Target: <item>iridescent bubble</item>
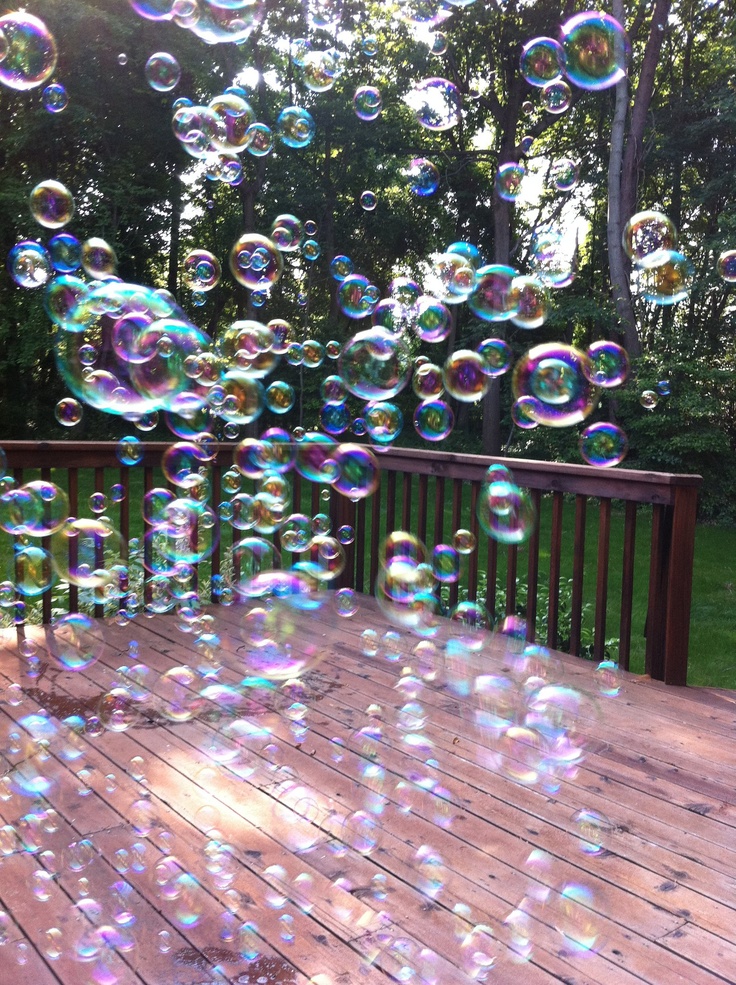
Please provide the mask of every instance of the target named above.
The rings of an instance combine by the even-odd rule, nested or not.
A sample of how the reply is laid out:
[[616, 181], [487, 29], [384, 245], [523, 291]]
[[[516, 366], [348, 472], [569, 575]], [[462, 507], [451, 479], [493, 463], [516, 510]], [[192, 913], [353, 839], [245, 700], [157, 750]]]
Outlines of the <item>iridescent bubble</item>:
[[616, 697], [621, 693], [622, 685], [621, 674], [618, 663], [612, 660], [603, 660], [596, 668], [594, 675], [595, 682], [598, 693], [602, 696], [609, 698]]
[[577, 185], [579, 178], [579, 166], [575, 161], [565, 158], [554, 162], [550, 170], [550, 180], [554, 188], [559, 191], [566, 192], [572, 191]]
[[377, 459], [371, 450], [363, 445], [348, 443], [341, 443], [334, 452], [332, 458], [336, 474], [331, 486], [339, 493], [354, 502], [372, 495], [378, 487], [380, 479], [380, 470]]
[[662, 380], [657, 383], [657, 391], [660, 396], [669, 396], [671, 392], [671, 388], [669, 380]]
[[516, 202], [521, 190], [521, 185], [526, 173], [526, 169], [522, 163], [512, 162], [500, 165], [497, 172], [495, 185], [497, 194], [502, 200], [510, 202]]
[[139, 715], [138, 707], [127, 688], [123, 687], [115, 687], [101, 697], [98, 707], [98, 713], [100, 721], [104, 727], [110, 731], [117, 732], [125, 731], [131, 727], [138, 721]]
[[603, 12], [590, 11], [575, 15], [561, 27], [561, 41], [564, 54], [564, 72], [569, 80], [578, 87], [590, 90], [601, 90], [615, 85], [626, 76], [630, 47], [626, 31], [617, 20]]
[[433, 55], [442, 55], [446, 53], [448, 49], [448, 39], [443, 33], [439, 32], [434, 35], [431, 43], [430, 50]]
[[433, 343], [442, 341], [448, 337], [452, 326], [452, 318], [450, 310], [440, 300], [423, 294], [412, 307], [412, 325], [417, 336], [423, 341]]
[[676, 304], [688, 298], [695, 278], [695, 269], [693, 263], [683, 254], [674, 250], [660, 250], [649, 255], [632, 276], [632, 288], [647, 300], [661, 306], [668, 306]]
[[388, 401], [376, 401], [367, 406], [364, 416], [367, 433], [372, 440], [379, 444], [389, 444], [400, 434], [403, 426], [403, 414], [395, 403]]
[[341, 55], [335, 48], [324, 51], [313, 50], [306, 53], [301, 60], [301, 78], [305, 87], [311, 91], [319, 93], [328, 91], [334, 87], [336, 79], [341, 73]]
[[645, 389], [640, 396], [640, 403], [645, 410], [653, 411], [659, 403], [659, 395], [654, 390]]
[[450, 434], [454, 425], [454, 414], [451, 408], [443, 399], [427, 399], [418, 405], [414, 413], [413, 423], [418, 435], [428, 441], [441, 441]]
[[592, 809], [585, 808], [578, 811], [573, 815], [572, 820], [578, 832], [580, 849], [587, 855], [601, 856], [606, 853], [606, 842], [614, 829], [612, 822], [604, 815]]
[[315, 239], [308, 239], [303, 242], [301, 249], [303, 258], [311, 262], [316, 261], [321, 255], [321, 246]]
[[444, 391], [444, 384], [441, 367], [429, 362], [425, 362], [415, 367], [412, 379], [412, 387], [417, 397], [424, 400], [440, 397]]
[[142, 460], [144, 455], [144, 447], [141, 441], [135, 436], [127, 436], [119, 440], [116, 448], [116, 452], [118, 459], [123, 465], [132, 466], [139, 464]]
[[291, 252], [299, 249], [304, 233], [303, 223], [295, 216], [290, 214], [280, 214], [273, 221], [270, 234], [273, 241], [282, 252]]
[[600, 387], [611, 388], [623, 385], [629, 373], [629, 362], [627, 353], [621, 346], [607, 340], [600, 340], [591, 345], [587, 353], [590, 363], [591, 374], [590, 382]]
[[[340, 355], [338, 363], [340, 375], [349, 391], [364, 400], [375, 400], [390, 399], [402, 391], [408, 382], [411, 371], [411, 357], [408, 347], [402, 339], [383, 329], [376, 327], [360, 332], [346, 342]], [[348, 282], [343, 283], [343, 289]]]
[[152, 89], [159, 92], [168, 92], [174, 89], [180, 80], [181, 76], [181, 69], [176, 58], [168, 52], [156, 52], [147, 59], [144, 72], [147, 82]]
[[434, 77], [426, 79], [417, 84], [406, 96], [406, 102], [413, 111], [420, 125], [432, 131], [443, 131], [456, 125], [460, 121], [462, 106], [462, 97], [456, 85], [446, 79]]
[[489, 377], [493, 378], [503, 375], [509, 370], [513, 355], [511, 348], [503, 339], [492, 338], [483, 340], [477, 347], [477, 351], [482, 360], [484, 373]]
[[579, 445], [581, 455], [588, 464], [599, 467], [609, 467], [617, 465], [624, 459], [628, 451], [628, 440], [623, 430], [613, 424], [606, 422], [600, 422], [586, 428], [580, 436]]
[[598, 952], [602, 946], [599, 923], [596, 911], [596, 905], [593, 893], [590, 888], [576, 883], [567, 883], [560, 892], [559, 907], [556, 928], [562, 937], [566, 951], [575, 956], [579, 956]]
[[676, 250], [678, 243], [677, 231], [671, 219], [662, 213], [654, 211], [644, 211], [635, 214], [626, 224], [622, 235], [623, 247], [627, 255], [635, 265], [643, 263], [652, 255], [664, 250]]
[[443, 380], [446, 391], [456, 399], [462, 402], [472, 403], [481, 400], [488, 390], [490, 384], [488, 376], [485, 371], [483, 358], [478, 353], [471, 350], [458, 350], [448, 357], [443, 368]]
[[95, 636], [93, 619], [81, 613], [71, 613], [53, 620], [48, 647], [48, 652], [63, 670], [72, 671], [86, 670], [100, 659], [103, 647], [102, 641]]
[[5, 53], [0, 63], [0, 83], [12, 89], [23, 91], [31, 89], [43, 84], [52, 74], [56, 66], [57, 58], [57, 48], [55, 40], [44, 23], [39, 19], [22, 10], [0, 17], [0, 35], [4, 38]]
[[295, 402], [295, 392], [291, 385], [283, 381], [273, 381], [266, 390], [265, 395], [265, 402], [267, 409], [276, 414], [284, 414], [291, 410]]
[[534, 234], [531, 247], [530, 265], [534, 273], [545, 286], [557, 289], [563, 288], [571, 284], [575, 276], [575, 245], [558, 229], [544, 229]]
[[372, 58], [378, 53], [379, 47], [378, 40], [375, 35], [369, 35], [364, 37], [360, 45], [361, 52], [367, 57]]
[[716, 268], [718, 276], [725, 282], [729, 284], [736, 284], [736, 250], [730, 250], [722, 252], [718, 259]]
[[473, 262], [464, 254], [448, 250], [446, 253], [433, 256], [431, 269], [424, 283], [426, 292], [446, 304], [460, 304], [470, 296], [476, 287], [476, 268]]
[[326, 403], [320, 411], [320, 425], [325, 432], [330, 435], [338, 435], [343, 433], [349, 428], [351, 421], [351, 413], [346, 403]]
[[32, 289], [44, 286], [50, 279], [52, 275], [52, 268], [49, 256], [45, 248], [34, 241], [26, 240], [14, 245], [8, 253], [7, 267], [10, 274], [16, 284], [22, 288]]
[[112, 247], [104, 240], [98, 237], [93, 237], [84, 241], [82, 245], [81, 257], [82, 267], [89, 277], [102, 280], [114, 276], [117, 268], [117, 257]]
[[340, 588], [335, 594], [334, 603], [338, 615], [344, 618], [350, 618], [358, 611], [358, 602], [354, 590], [349, 588]]
[[65, 427], [72, 427], [80, 423], [83, 415], [83, 409], [81, 403], [74, 398], [68, 397], [60, 399], [55, 408], [55, 416], [57, 421]]
[[81, 266], [81, 242], [74, 236], [65, 232], [61, 232], [52, 237], [48, 244], [48, 250], [54, 270], [64, 274], [72, 273]]
[[360, 196], [360, 202], [361, 208], [365, 211], [373, 211], [376, 209], [378, 201], [376, 193], [371, 190], [364, 190]]
[[475, 289], [468, 299], [468, 305], [475, 315], [485, 321], [504, 321], [518, 315], [518, 306], [521, 300], [519, 292], [513, 290], [513, 284], [519, 273], [513, 268], [498, 264], [482, 266], [477, 272]]
[[561, 78], [564, 64], [564, 53], [560, 44], [551, 38], [541, 37], [529, 41], [523, 46], [520, 62], [521, 74], [529, 84], [540, 88], [555, 80]]
[[404, 176], [407, 180], [411, 192], [419, 197], [427, 197], [432, 195], [437, 191], [440, 181], [440, 174], [438, 168], [429, 160], [425, 158], [414, 158], [403, 172]]
[[221, 275], [221, 268], [218, 259], [209, 251], [202, 249], [196, 249], [189, 252], [184, 259], [182, 267], [182, 280], [185, 286], [193, 291], [202, 292], [211, 290], [219, 283]]
[[303, 148], [310, 144], [316, 131], [316, 125], [310, 113], [302, 107], [290, 106], [282, 110], [277, 120], [275, 130], [276, 135], [285, 146], [293, 148]]
[[477, 516], [482, 529], [490, 536], [502, 543], [511, 544], [523, 543], [531, 536], [536, 524], [536, 511], [529, 492], [520, 488], [511, 480], [501, 478], [488, 481], [482, 485], [477, 505]]
[[16, 546], [13, 554], [16, 591], [21, 595], [31, 598], [37, 597], [49, 590], [57, 579], [52, 564], [52, 556], [49, 551], [34, 545]]
[[353, 99], [353, 105], [355, 112], [359, 119], [366, 121], [372, 121], [378, 118], [381, 113], [383, 106], [383, 102], [380, 90], [373, 86], [361, 86], [355, 92]]
[[253, 233], [246, 233], [237, 240], [230, 253], [230, 267], [234, 277], [240, 284], [253, 290], [264, 290], [271, 286], [280, 278], [283, 271], [283, 256], [274, 242], [266, 237]]
[[523, 430], [531, 430], [539, 426], [537, 415], [542, 411], [541, 404], [536, 397], [530, 396], [523, 396], [515, 400], [511, 408], [511, 417], [514, 425]]
[[541, 90], [540, 97], [541, 104], [546, 111], [552, 114], [558, 115], [567, 111], [572, 103], [572, 91], [564, 80], [550, 82]]
[[587, 355], [571, 346], [552, 343], [538, 346], [530, 350], [518, 361], [514, 370], [512, 385], [515, 399], [525, 396], [534, 397], [539, 403], [534, 409], [534, 416], [538, 423], [554, 427], [563, 427], [582, 422], [597, 405], [600, 399], [600, 393], [589, 381], [592, 374], [592, 368]]
[[69, 100], [68, 94], [64, 86], [58, 83], [54, 83], [44, 88], [42, 95], [42, 99], [44, 107], [49, 113], [56, 114], [61, 112], [67, 107]]
[[436, 580], [442, 584], [448, 584], [458, 582], [460, 574], [460, 556], [456, 549], [452, 546], [447, 544], [438, 544], [433, 548], [432, 555], [432, 562], [433, 574]]
[[54, 565], [61, 577], [72, 584], [84, 588], [98, 590], [114, 587], [115, 574], [114, 567], [122, 565], [122, 539], [120, 533], [105, 519], [70, 518], [62, 528], [53, 535], [52, 542], [54, 553]]
[[513, 279], [510, 290], [509, 303], [516, 312], [511, 319], [514, 324], [523, 329], [530, 330], [541, 327], [546, 321], [549, 311], [549, 294], [545, 286], [539, 278], [531, 276], [518, 276]]
[[354, 265], [352, 261], [349, 257], [342, 255], [337, 255], [330, 261], [330, 273], [333, 278], [340, 283], [341, 283], [354, 272]]

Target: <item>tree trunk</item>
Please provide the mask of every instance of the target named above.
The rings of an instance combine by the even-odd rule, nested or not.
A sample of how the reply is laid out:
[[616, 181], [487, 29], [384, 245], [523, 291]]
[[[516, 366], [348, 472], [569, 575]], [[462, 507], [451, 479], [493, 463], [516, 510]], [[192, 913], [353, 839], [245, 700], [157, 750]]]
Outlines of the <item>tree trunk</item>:
[[180, 226], [182, 207], [182, 190], [181, 181], [178, 174], [174, 172], [171, 177], [170, 185], [171, 189], [171, 208], [170, 241], [167, 277], [167, 289], [176, 298], [178, 293], [178, 276], [179, 264], [178, 260], [180, 237]]

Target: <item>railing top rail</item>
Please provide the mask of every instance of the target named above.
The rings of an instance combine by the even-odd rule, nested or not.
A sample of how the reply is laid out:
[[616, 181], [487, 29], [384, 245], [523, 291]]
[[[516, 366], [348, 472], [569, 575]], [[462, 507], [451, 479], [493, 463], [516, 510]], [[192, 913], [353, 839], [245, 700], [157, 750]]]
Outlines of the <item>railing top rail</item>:
[[[703, 481], [701, 476], [651, 472], [628, 469], [603, 470], [592, 466], [511, 458], [494, 458], [476, 455], [407, 448], [390, 448], [380, 453], [379, 460], [383, 468], [389, 471], [401, 471], [469, 481], [482, 481], [490, 464], [497, 463], [507, 465], [513, 472], [516, 482], [522, 487], [637, 502], [668, 505], [673, 502], [676, 490], [683, 487], [699, 487]], [[63, 441], [7, 441], [0, 444], [7, 455], [10, 468], [73, 468], [118, 467], [117, 442]], [[158, 466], [169, 443], [142, 441], [144, 453], [141, 465]], [[234, 443], [221, 443], [218, 447], [218, 465], [230, 464]]]

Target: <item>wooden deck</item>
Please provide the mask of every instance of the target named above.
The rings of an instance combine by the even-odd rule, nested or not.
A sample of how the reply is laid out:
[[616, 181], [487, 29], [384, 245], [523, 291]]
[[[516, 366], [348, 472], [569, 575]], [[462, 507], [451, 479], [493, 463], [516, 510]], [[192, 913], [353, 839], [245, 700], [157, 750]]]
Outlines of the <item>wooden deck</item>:
[[[386, 981], [448, 985], [471, 980], [516, 984], [691, 985], [736, 981], [736, 694], [670, 688], [623, 673], [621, 694], [603, 698], [593, 665], [555, 653], [547, 663], [523, 666], [490, 636], [479, 651], [453, 651], [433, 665], [411, 653], [417, 638], [383, 639], [389, 628], [372, 599], [364, 598], [352, 619], [339, 619], [332, 608], [294, 616], [290, 640], [295, 654], [318, 649], [300, 684], [257, 685], [242, 634], [244, 607], [216, 609], [217, 655], [203, 653], [170, 615], [138, 620], [127, 627], [97, 623], [100, 658], [86, 670], [65, 673], [45, 652], [48, 629], [27, 627], [41, 659], [35, 670], [19, 655], [15, 632], [3, 631], [0, 659], [0, 753], [0, 983], [198, 985], [213, 982], [340, 985]], [[494, 720], [479, 730], [476, 713], [521, 707], [544, 681], [565, 687], [571, 711], [551, 738], [556, 757], [519, 730], [490, 742]], [[136, 698], [111, 718], [111, 688], [131, 683], [118, 668], [137, 664], [149, 670], [135, 681]], [[505, 699], [478, 705], [477, 675], [497, 675], [494, 694]], [[182, 664], [197, 670], [191, 690], [160, 676]], [[378, 655], [363, 655], [365, 627], [378, 632]], [[75, 714], [88, 723], [86, 733], [62, 724]], [[435, 641], [439, 654], [455, 627], [446, 624]], [[579, 811], [597, 812], [601, 821], [581, 824]], [[117, 730], [95, 726], [100, 711]], [[34, 782], [45, 797], [28, 795]]]

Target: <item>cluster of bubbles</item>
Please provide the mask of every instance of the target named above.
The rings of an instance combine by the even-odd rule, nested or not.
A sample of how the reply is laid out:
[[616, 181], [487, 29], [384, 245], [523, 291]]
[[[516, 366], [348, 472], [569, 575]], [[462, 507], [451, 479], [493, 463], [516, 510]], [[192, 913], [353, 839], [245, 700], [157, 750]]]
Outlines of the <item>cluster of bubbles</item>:
[[[380, 543], [375, 591], [380, 620], [362, 612], [355, 591], [337, 587], [357, 533], [350, 524], [332, 525], [330, 504], [367, 500], [379, 488], [380, 456], [404, 431], [400, 394], [414, 393], [413, 428], [428, 443], [442, 442], [453, 430], [456, 405], [478, 404], [496, 379], [509, 372], [518, 428], [583, 426], [579, 453], [591, 466], [617, 466], [627, 455], [626, 435], [610, 422], [590, 422], [607, 390], [623, 385], [630, 370], [625, 350], [605, 340], [584, 350], [562, 343], [535, 344], [516, 361], [502, 330], [535, 331], [547, 322], [553, 292], [572, 283], [576, 263], [559, 228], [539, 229], [531, 242], [529, 272], [486, 261], [473, 243], [457, 242], [427, 260], [423, 283], [398, 275], [384, 293], [342, 253], [328, 262], [338, 308], [352, 326], [346, 341], [304, 339], [283, 319], [239, 318], [211, 337], [193, 322], [168, 292], [119, 280], [112, 246], [63, 231], [74, 217], [74, 196], [61, 183], [48, 179], [31, 191], [30, 211], [50, 240], [23, 240], [9, 251], [8, 270], [20, 288], [42, 288], [58, 369], [70, 392], [55, 408], [61, 426], [78, 425], [85, 405], [115, 415], [145, 434], [163, 418], [176, 439], [158, 463], [165, 481], [144, 493], [142, 540], [127, 545], [107, 514], [127, 496], [123, 484], [89, 495], [89, 516], [71, 516], [67, 493], [48, 479], [16, 484], [0, 451], [0, 529], [13, 540], [12, 569], [0, 584], [0, 606], [21, 626], [27, 605], [62, 584], [115, 615], [109, 637], [83, 612], [55, 618], [41, 646], [28, 635], [19, 648], [25, 675], [39, 687], [45, 661], [62, 674], [60, 687], [73, 693], [69, 675], [93, 684], [99, 696], [70, 713], [46, 710], [16, 682], [5, 689], [19, 724], [3, 744], [1, 855], [25, 854], [38, 862], [31, 881], [35, 903], [54, 910], [40, 946], [48, 958], [82, 961], [97, 985], [116, 985], [137, 945], [145, 911], [158, 944], [151, 973], [164, 978], [189, 935], [216, 922], [221, 949], [270, 977], [265, 939], [276, 932], [284, 947], [300, 940], [314, 906], [329, 905], [339, 927], [348, 928], [367, 967], [378, 964], [399, 981], [438, 981], [442, 962], [434, 951], [391, 926], [390, 900], [401, 880], [370, 861], [386, 848], [432, 910], [456, 898], [444, 849], [462, 800], [444, 786], [452, 746], [434, 716], [450, 694], [462, 709], [476, 760], [496, 782], [519, 784], [552, 798], [586, 761], [588, 723], [621, 687], [616, 665], [608, 660], [596, 669], [590, 694], [569, 684], [553, 654], [528, 640], [524, 620], [509, 615], [491, 638], [494, 615], [478, 600], [442, 606], [478, 546], [475, 532], [462, 528], [431, 549], [412, 533], [394, 530]], [[599, 900], [539, 846], [527, 857], [524, 884], [496, 931], [481, 908], [454, 901], [448, 954], [473, 980], [486, 981], [504, 948], [516, 965], [534, 960], [537, 925], [549, 927], [568, 954], [596, 953], [603, 945]], [[272, 127], [258, 120], [245, 89], [234, 84], [201, 106], [182, 96], [173, 103], [173, 134], [211, 179], [235, 186], [243, 181], [242, 153], [262, 158], [276, 147], [307, 148], [316, 131], [308, 109], [286, 105]], [[551, 114], [567, 110], [575, 88], [600, 91], [625, 75], [629, 40], [609, 14], [587, 12], [563, 24], [559, 41], [537, 37], [522, 51], [522, 72]], [[295, 260], [314, 263], [322, 253], [316, 223], [282, 212], [266, 232], [243, 232], [225, 260], [202, 246], [189, 250], [180, 277], [198, 307], [228, 271], [259, 308]], [[154, 723], [181, 737], [187, 770], [202, 802], [194, 815], [168, 829], [166, 802], [173, 774], [134, 755], [118, 775], [98, 775], [95, 741], [140, 734]], [[630, 221], [623, 238], [644, 298], [666, 305], [686, 297], [693, 277], [667, 217], [644, 212]], [[59, 113], [69, 101], [63, 85], [49, 82], [56, 66], [56, 44], [44, 24], [24, 12], [0, 17], [0, 83], [20, 91], [42, 85], [45, 109]], [[261, 0], [129, 0], [134, 11], [150, 21], [170, 21], [210, 43], [246, 41], [254, 35], [267, 7]], [[333, 617], [385, 685], [386, 703], [351, 708], [344, 722], [329, 699], [322, 625]], [[484, 477], [475, 506], [479, 530], [503, 545], [528, 541], [538, 520], [533, 499], [504, 465], [494, 464]], [[462, 121], [462, 94], [454, 82], [439, 76], [418, 81], [404, 99], [420, 128], [438, 135]], [[299, 397], [277, 368], [317, 369], [329, 366], [320, 389], [319, 430], [253, 427], [264, 412], [287, 416]], [[288, 51], [299, 81], [310, 94], [330, 91], [345, 70], [343, 50], [296, 39]], [[169, 614], [184, 641], [180, 653], [146, 657], [132, 640], [123, 658], [111, 642], [147, 615]], [[52, 808], [58, 795], [79, 804], [78, 821], [103, 797], [128, 823], [123, 832], [74, 836]], [[264, 818], [258, 833], [279, 849], [278, 864], [233, 843], [233, 804], [245, 788]], [[603, 855], [616, 827], [606, 816], [586, 807], [569, 818], [569, 834], [583, 856]], [[401, 0], [398, 16], [414, 28], [433, 30], [474, 0]], [[432, 359], [413, 355], [418, 343], [447, 343], [463, 303], [489, 336]], [[341, 786], [334, 798], [302, 781], [297, 766], [304, 743], [313, 743]], [[159, 50], [145, 64], [145, 79], [155, 92], [171, 93], [182, 77], [176, 57]], [[432, 160], [416, 156], [402, 174], [417, 199], [438, 193], [441, 173]], [[342, 5], [332, 0], [307, 0], [309, 29], [337, 33]], [[211, 590], [224, 615], [217, 621], [204, 607], [197, 569], [226, 544]], [[381, 90], [364, 84], [353, 93], [357, 119], [376, 122], [384, 110]], [[526, 167], [510, 161], [497, 169], [496, 193], [510, 203], [518, 198]], [[153, 467], [141, 438], [129, 433], [116, 445], [120, 465]], [[552, 187], [568, 194], [580, 179], [577, 162], [562, 158], [549, 169]], [[318, 511], [303, 512], [293, 503], [295, 480], [320, 487]], [[391, 834], [391, 817], [411, 819], [423, 836], [410, 848]], [[232, 463], [216, 481], [217, 431], [232, 442]], [[719, 259], [722, 279], [736, 283], [736, 253]], [[663, 381], [640, 397], [647, 410], [670, 391]], [[377, 193], [366, 188], [358, 201], [367, 213], [379, 207]], [[379, 42], [370, 34], [360, 44], [366, 59], [376, 56]], [[323, 697], [326, 722], [314, 723], [309, 705]], [[0, 911], [0, 946], [7, 941], [12, 918]], [[328, 876], [307, 851], [324, 845]], [[443, 55], [448, 40], [437, 32], [431, 51]], [[28, 960], [21, 940], [16, 961]]]

